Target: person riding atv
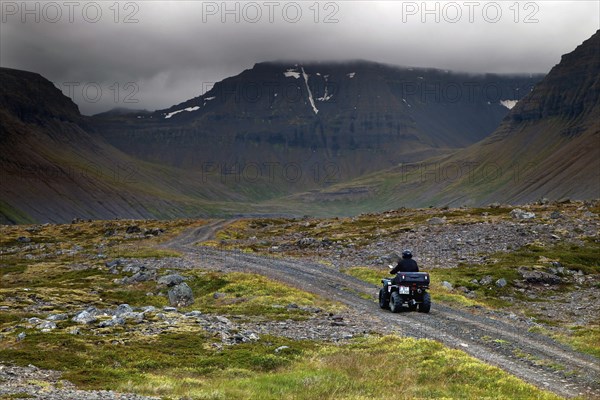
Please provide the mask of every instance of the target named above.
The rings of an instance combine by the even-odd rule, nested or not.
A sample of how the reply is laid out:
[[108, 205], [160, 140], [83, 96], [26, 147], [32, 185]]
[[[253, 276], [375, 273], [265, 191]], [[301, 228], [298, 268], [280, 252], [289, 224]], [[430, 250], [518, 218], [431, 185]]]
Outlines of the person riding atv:
[[396, 274], [399, 272], [419, 272], [418, 266], [415, 260], [412, 259], [412, 252], [409, 250], [404, 250], [402, 253], [402, 259], [400, 259], [397, 265], [390, 272], [390, 274]]
[[392, 279], [382, 278], [383, 287], [379, 290], [379, 304], [382, 309], [389, 309], [394, 313], [407, 309], [411, 311], [418, 309], [419, 312], [428, 313], [431, 307], [431, 300], [430, 295], [426, 292], [429, 288], [429, 274], [425, 272], [419, 272], [419, 268], [415, 260], [412, 259], [412, 252], [409, 250], [404, 250], [402, 254], [402, 258], [395, 267], [390, 265], [390, 273], [397, 275]]

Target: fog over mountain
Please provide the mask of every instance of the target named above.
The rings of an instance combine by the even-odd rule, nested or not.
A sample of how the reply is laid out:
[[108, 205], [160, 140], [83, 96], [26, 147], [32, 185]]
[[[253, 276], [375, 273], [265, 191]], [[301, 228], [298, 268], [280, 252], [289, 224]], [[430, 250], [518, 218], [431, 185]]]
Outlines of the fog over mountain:
[[332, 61], [361, 59], [397, 65], [446, 69], [469, 72], [518, 73], [547, 73], [560, 59], [560, 55], [570, 51], [600, 27], [600, 5], [595, 1], [562, 2], [552, 1], [524, 2], [386, 2], [177, 2], [154, 1], [150, 2], [89, 2], [81, 3], [39, 2], [35, 3], [3, 2], [0, 42], [0, 66], [35, 71], [48, 78], [76, 103], [84, 114], [98, 113], [116, 107], [154, 110], [168, 107], [207, 91], [213, 83], [252, 67], [255, 63], [270, 60]]

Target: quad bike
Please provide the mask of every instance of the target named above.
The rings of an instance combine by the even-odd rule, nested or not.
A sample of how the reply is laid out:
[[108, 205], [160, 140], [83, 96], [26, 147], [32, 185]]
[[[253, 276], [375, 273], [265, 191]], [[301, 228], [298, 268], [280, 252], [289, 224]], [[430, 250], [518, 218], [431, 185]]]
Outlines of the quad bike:
[[414, 311], [418, 309], [419, 312], [428, 313], [431, 307], [431, 298], [428, 292], [430, 279], [428, 273], [424, 272], [401, 272], [397, 274], [397, 279], [382, 279], [383, 286], [379, 292], [379, 304], [382, 309], [390, 309], [394, 314], [403, 310]]

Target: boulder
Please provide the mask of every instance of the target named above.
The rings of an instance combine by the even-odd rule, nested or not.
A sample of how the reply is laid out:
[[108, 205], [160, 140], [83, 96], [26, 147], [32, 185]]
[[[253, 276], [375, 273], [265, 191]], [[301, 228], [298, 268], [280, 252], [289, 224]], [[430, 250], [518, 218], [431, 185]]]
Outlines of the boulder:
[[146, 229], [144, 233], [147, 235], [158, 236], [164, 232], [165, 231], [161, 228], [148, 228], [150, 229]]
[[131, 284], [136, 283], [143, 282], [155, 279], [156, 275], [156, 272], [154, 271], [141, 270], [130, 277], [125, 277], [120, 281], [124, 284]]
[[143, 312], [128, 312], [121, 315], [119, 316], [125, 320], [129, 320], [133, 322], [134, 323], [142, 323], [144, 319], [144, 315], [145, 316]]
[[493, 277], [489, 275], [485, 276], [479, 281], [480, 286], [481, 285], [488, 285], [492, 283], [493, 281]]
[[72, 319], [72, 321], [77, 323], [84, 324], [90, 324], [96, 321], [97, 319], [96, 315], [92, 312], [87, 310], [83, 310], [75, 315]]
[[176, 307], [181, 307], [188, 306], [194, 303], [194, 299], [193, 294], [191, 288], [187, 285], [188, 284], [184, 282], [179, 284], [172, 287], [168, 292], [168, 296], [170, 305]]
[[201, 311], [195, 310], [184, 314], [186, 317], [198, 318], [201, 318], [203, 315]]
[[141, 229], [136, 225], [131, 225], [133, 226], [129, 226], [126, 228], [126, 232], [127, 234], [140, 233], [141, 231]]
[[46, 319], [49, 321], [60, 321], [69, 319], [67, 314], [51, 314], [53, 315], [49, 315]]
[[558, 211], [554, 211], [550, 214], [550, 218], [553, 219], [558, 219], [562, 217], [562, 214]]
[[289, 346], [281, 345], [283, 346], [280, 346], [275, 349], [275, 353], [278, 353], [284, 350], [289, 349]]
[[178, 274], [171, 274], [164, 276], [160, 277], [157, 281], [158, 285], [162, 286], [171, 287], [175, 286], [184, 282], [185, 278], [182, 276]]
[[117, 268], [115, 267], [121, 266], [122, 262], [120, 259], [119, 259], [108, 262], [105, 262], [105, 267], [106, 267], [110, 269]]
[[447, 222], [446, 221], [444, 218], [443, 218], [437, 217], [433, 217], [427, 220], [430, 225], [441, 225]]
[[520, 270], [521, 275], [526, 282], [530, 284], [543, 284], [556, 285], [561, 283], [561, 278], [554, 274], [541, 271]]
[[131, 313], [133, 312], [133, 309], [127, 304], [120, 304], [117, 308], [115, 312], [116, 317], [117, 316], [120, 316], [124, 314]]
[[511, 211], [510, 214], [513, 219], [524, 220], [532, 219], [535, 218], [535, 214], [531, 212], [527, 212], [521, 209], [517, 208]]
[[47, 321], [43, 321], [35, 327], [43, 332], [48, 332], [52, 330], [57, 328], [57, 326], [55, 322], [45, 320]]
[[499, 278], [495, 283], [495, 284], [498, 288], [502, 288], [506, 286], [507, 284], [507, 282], [505, 278]]
[[441, 283], [442, 287], [443, 287], [448, 290], [452, 290], [453, 289], [453, 285], [449, 282], [448, 281], [444, 281]]
[[156, 307], [152, 306], [144, 306], [146, 307], [142, 307], [142, 312], [147, 313], [152, 313], [157, 311]]

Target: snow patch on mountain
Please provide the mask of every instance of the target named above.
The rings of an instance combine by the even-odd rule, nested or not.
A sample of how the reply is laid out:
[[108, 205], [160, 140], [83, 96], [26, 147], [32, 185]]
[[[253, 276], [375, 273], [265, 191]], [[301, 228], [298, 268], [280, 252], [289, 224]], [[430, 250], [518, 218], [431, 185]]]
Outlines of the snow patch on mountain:
[[352, 73], [348, 73], [347, 75], [350, 79], [354, 78], [354, 77], [356, 74], [356, 72], [350, 72]]
[[305, 71], [303, 67], [301, 67], [302, 74], [309, 97], [309, 101], [313, 110], [315, 114], [318, 114], [318, 109], [316, 108], [312, 93], [308, 84], [308, 76]]
[[204, 99], [203, 107], [204, 106], [206, 106], [207, 102], [212, 100], [216, 99], [216, 96], [210, 96], [212, 97], [208, 97]]
[[[325, 82], [325, 86], [324, 93], [322, 97], [317, 98], [317, 101], [326, 101], [330, 100], [333, 96], [333, 94], [329, 94], [328, 91], [328, 81], [329, 75], [324, 75], [323, 77]], [[316, 74], [320, 76], [320, 74], [318, 73]]]
[[283, 73], [285, 77], [292, 77], [296, 79], [299, 79], [300, 77], [300, 73], [295, 70], [294, 68], [290, 68], [285, 72]]
[[167, 119], [171, 118], [172, 116], [182, 112], [185, 111], [189, 112], [197, 110], [201, 108], [199, 106], [195, 106], [193, 107], [187, 107], [187, 108], [171, 112], [166, 114], [164, 118]]
[[518, 100], [500, 100], [500, 104], [505, 107], [509, 109], [509, 110], [513, 108], [518, 102]]

